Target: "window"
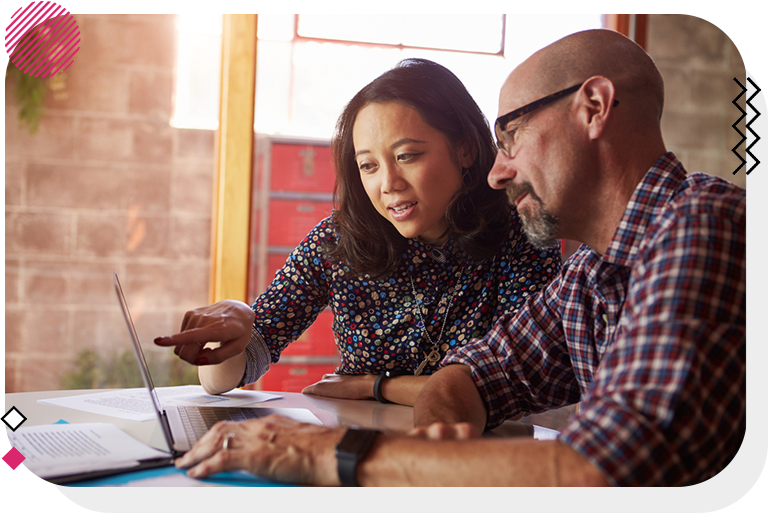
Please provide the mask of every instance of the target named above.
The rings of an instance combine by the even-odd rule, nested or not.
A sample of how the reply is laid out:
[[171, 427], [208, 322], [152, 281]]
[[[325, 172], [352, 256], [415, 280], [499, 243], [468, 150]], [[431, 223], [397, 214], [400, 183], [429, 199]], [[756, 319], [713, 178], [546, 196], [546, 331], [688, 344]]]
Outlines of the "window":
[[180, 14], [177, 19], [177, 60], [176, 64], [174, 106], [171, 126], [183, 128], [216, 129], [218, 126], [221, 50], [222, 16], [207, 14]]
[[[327, 139], [331, 136], [338, 116], [346, 103], [360, 88], [405, 57], [422, 57], [433, 60], [449, 68], [462, 80], [489, 120], [495, 120], [499, 87], [512, 69], [536, 50], [565, 35], [579, 30], [602, 27], [601, 15], [330, 15], [260, 14], [259, 18], [255, 120], [255, 131], [262, 133]], [[208, 15], [180, 15], [178, 26], [179, 44], [175, 109], [172, 124], [177, 127], [216, 129], [218, 113], [221, 17]]]

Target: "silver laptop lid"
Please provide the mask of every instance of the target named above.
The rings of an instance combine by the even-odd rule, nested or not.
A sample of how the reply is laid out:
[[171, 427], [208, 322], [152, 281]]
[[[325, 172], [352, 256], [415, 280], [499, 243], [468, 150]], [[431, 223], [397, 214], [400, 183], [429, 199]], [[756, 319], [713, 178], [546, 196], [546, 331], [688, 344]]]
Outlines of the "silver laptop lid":
[[114, 273], [114, 285], [129, 332], [133, 346], [136, 359], [145, 385], [148, 390], [150, 398], [155, 410], [170, 451], [174, 449], [173, 440], [166, 421], [163, 417], [163, 411], [152, 380], [139, 340], [117, 273]]

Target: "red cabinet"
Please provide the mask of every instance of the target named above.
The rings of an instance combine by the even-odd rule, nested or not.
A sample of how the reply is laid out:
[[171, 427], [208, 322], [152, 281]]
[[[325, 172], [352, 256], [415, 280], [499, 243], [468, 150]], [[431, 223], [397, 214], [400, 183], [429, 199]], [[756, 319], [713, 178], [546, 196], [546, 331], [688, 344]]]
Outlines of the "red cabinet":
[[[283, 266], [289, 254], [316, 224], [332, 212], [332, 196], [335, 179], [334, 170], [328, 141], [281, 138], [257, 135], [251, 226], [249, 285], [249, 300], [254, 300], [273, 279], [276, 271]], [[256, 385], [259, 389], [296, 392], [320, 380], [324, 373], [332, 373], [340, 361], [331, 326], [333, 317], [330, 310], [325, 310], [302, 336], [283, 351], [280, 362], [271, 366], [270, 370]]]

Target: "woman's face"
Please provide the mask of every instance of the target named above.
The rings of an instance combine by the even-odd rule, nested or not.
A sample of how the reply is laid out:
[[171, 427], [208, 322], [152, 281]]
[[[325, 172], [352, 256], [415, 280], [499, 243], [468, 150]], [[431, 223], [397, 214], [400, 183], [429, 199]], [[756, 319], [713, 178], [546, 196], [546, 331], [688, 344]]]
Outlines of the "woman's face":
[[425, 240], [435, 240], [445, 233], [447, 223], [444, 216], [449, 202], [462, 186], [462, 167], [469, 167], [472, 161], [465, 149], [450, 149], [446, 137], [439, 131], [425, 123], [417, 111], [397, 102], [370, 103], [358, 113], [352, 130], [355, 156], [363, 186], [374, 207], [385, 218], [391, 222], [401, 235], [407, 238], [420, 237]]

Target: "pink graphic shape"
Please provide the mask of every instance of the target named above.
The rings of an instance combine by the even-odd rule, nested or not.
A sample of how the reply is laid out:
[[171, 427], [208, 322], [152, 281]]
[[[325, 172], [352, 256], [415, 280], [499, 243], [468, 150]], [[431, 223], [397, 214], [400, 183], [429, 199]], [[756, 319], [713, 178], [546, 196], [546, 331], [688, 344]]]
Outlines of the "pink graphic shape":
[[27, 459], [18, 450], [13, 448], [8, 440], [0, 440], [0, 470], [28, 470], [21, 462]]
[[54, 17], [38, 25], [16, 45], [11, 61], [23, 72], [34, 77], [48, 77], [70, 67], [74, 61], [74, 56], [80, 48], [80, 32], [72, 15], [54, 16]]
[[26, 8], [17, 10], [6, 30], [6, 48], [11, 60], [22, 72], [35, 77], [45, 77], [55, 75], [58, 71], [66, 69], [73, 63], [75, 54], [79, 51], [80, 33], [77, 23], [72, 15], [64, 8], [50, 1], [31, 2]]

